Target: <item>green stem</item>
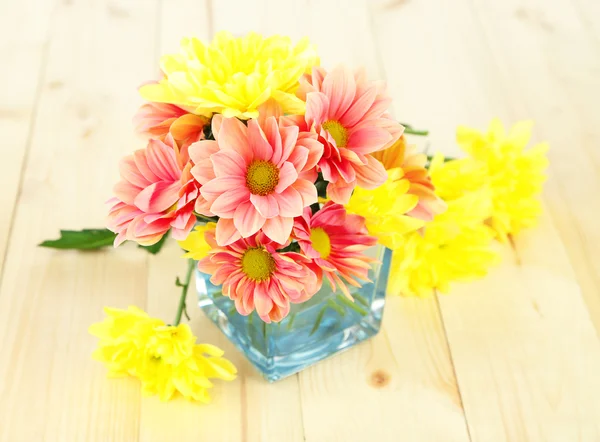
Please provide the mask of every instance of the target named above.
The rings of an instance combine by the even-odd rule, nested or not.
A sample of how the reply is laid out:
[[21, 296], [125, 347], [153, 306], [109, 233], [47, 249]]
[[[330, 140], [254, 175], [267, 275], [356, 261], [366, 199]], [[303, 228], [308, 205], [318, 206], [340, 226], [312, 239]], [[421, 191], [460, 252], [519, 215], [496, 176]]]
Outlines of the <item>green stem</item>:
[[[444, 157], [444, 162], [447, 162], [452, 161], [458, 159], [454, 157]], [[427, 159], [429, 163], [430, 162], [433, 160], [434, 156], [430, 155], [427, 155]]]
[[191, 279], [192, 274], [195, 267], [195, 261], [189, 258], [188, 263], [188, 267], [185, 282], [178, 284], [182, 289], [182, 293], [180, 299], [175, 321], [174, 322], [174, 326], [180, 325], [182, 315], [186, 307], [186, 299]]
[[200, 220], [208, 223], [209, 222], [217, 222], [218, 220], [218, 218], [213, 218], [202, 215], [195, 212], [194, 213], [194, 214], [198, 220]]
[[406, 127], [406, 125], [404, 129], [404, 134], [408, 134], [420, 136], [426, 136], [430, 133], [429, 132], [428, 130], [417, 130], [410, 127]]

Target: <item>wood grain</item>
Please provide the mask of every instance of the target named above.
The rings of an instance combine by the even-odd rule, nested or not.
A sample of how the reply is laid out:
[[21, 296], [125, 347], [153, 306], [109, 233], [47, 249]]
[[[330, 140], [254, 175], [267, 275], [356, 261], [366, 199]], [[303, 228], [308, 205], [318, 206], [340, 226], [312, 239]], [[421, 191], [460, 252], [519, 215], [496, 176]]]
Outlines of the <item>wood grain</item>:
[[2, 190], [0, 194], [0, 266], [0, 280], [6, 252], [25, 159], [30, 146], [32, 125], [35, 119], [35, 112], [42, 86], [41, 77], [45, 69], [49, 25], [55, 1], [51, 0], [21, 1], [17, 5], [7, 1], [0, 4], [0, 28], [3, 36], [8, 36], [0, 41], [0, 58], [9, 69], [0, 69], [0, 82], [3, 86], [0, 90], [0, 133], [5, 134], [0, 150], [3, 160], [0, 164], [0, 175], [2, 179]]
[[107, 380], [104, 368], [89, 357], [96, 342], [86, 331], [90, 324], [101, 319], [103, 305], [124, 307], [129, 304], [144, 305], [146, 297], [146, 279], [145, 256], [130, 246], [118, 252], [80, 253], [52, 251], [35, 247], [42, 239], [56, 236], [58, 228], [77, 228], [102, 224], [107, 209], [101, 203], [107, 199], [117, 174], [116, 163], [121, 155], [135, 147], [130, 120], [136, 105], [135, 85], [154, 61], [152, 40], [137, 38], [145, 32], [153, 35], [157, 3], [152, 1], [131, 2], [117, 16], [110, 8], [111, 2], [73, 1], [57, 3], [52, 19], [46, 66], [40, 81], [44, 85], [38, 102], [29, 155], [25, 169], [0, 292], [0, 340], [3, 354], [0, 365], [0, 440], [9, 442], [137, 440], [139, 418], [139, 387], [132, 380]]
[[[0, 4], [0, 54], [4, 63], [0, 77], [0, 123], [3, 132], [0, 205], [0, 349], [0, 441], [232, 441], [330, 442], [339, 441], [458, 441], [600, 441], [600, 345], [596, 333], [600, 328], [600, 241], [596, 219], [600, 216], [599, 137], [597, 104], [600, 100], [600, 8], [594, 0], [508, 0], [504, 2], [409, 0], [242, 1], [238, 0], [28, 0]], [[140, 101], [135, 89], [143, 81], [158, 76], [158, 54], [175, 51], [182, 35], [206, 37], [223, 28], [239, 35], [252, 30], [290, 35], [294, 40], [306, 35], [317, 44], [323, 65], [330, 68], [339, 63], [366, 67], [370, 77], [387, 79], [397, 118], [431, 130], [431, 149], [457, 155], [453, 132], [459, 123], [482, 127], [495, 115], [508, 122], [530, 117], [537, 121], [534, 139], [550, 141], [550, 177], [544, 196], [547, 209], [539, 228], [520, 235], [514, 249], [502, 248], [504, 260], [485, 280], [456, 286], [451, 296], [413, 300], [390, 295], [382, 331], [376, 338], [279, 383], [268, 385], [196, 307], [193, 290], [189, 298], [190, 324], [199, 341], [220, 345], [240, 370], [236, 382], [215, 384], [212, 405], [198, 405], [179, 399], [166, 404], [154, 398], [142, 398], [135, 379], [106, 379], [104, 367], [89, 358], [95, 344], [86, 327], [102, 318], [102, 307], [136, 305], [170, 322], [180, 293], [173, 280], [186, 269], [177, 246], [173, 241], [156, 257], [130, 246], [94, 253], [55, 252], [34, 247], [41, 240], [55, 236], [58, 229], [102, 226], [106, 212], [105, 202], [118, 175], [117, 159], [144, 145], [129, 123]]]
[[[558, 204], [560, 235], [546, 214], [539, 229], [524, 233], [517, 241], [515, 250], [503, 248], [504, 262], [485, 280], [455, 287], [452, 296], [440, 298], [441, 311], [465, 409], [471, 437], [475, 441], [531, 441], [598, 440], [598, 406], [580, 407], [598, 395], [598, 381], [589, 379], [585, 384], [581, 383], [598, 365], [598, 343], [572, 267], [576, 266], [580, 282], [593, 280], [597, 274], [580, 254], [567, 256], [561, 237], [579, 254], [578, 240], [573, 238], [573, 217], [594, 213], [599, 198], [594, 198], [597, 179], [592, 158], [586, 156], [584, 144], [574, 153], [572, 144], [567, 145], [567, 138], [580, 136], [578, 130], [562, 120], [563, 112], [550, 113], [547, 101], [559, 101], [559, 84], [550, 87], [556, 74], [540, 58], [557, 56], [557, 52], [587, 63], [592, 55], [579, 39], [572, 41], [563, 36], [561, 50], [548, 43], [546, 52], [537, 46], [556, 25], [547, 16], [553, 12], [563, 21], [573, 17], [558, 12], [570, 12], [566, 3], [555, 11], [547, 3], [533, 7], [530, 2], [506, 2], [490, 5], [456, 2], [441, 7], [430, 3], [408, 4], [401, 9], [375, 12], [377, 27], [388, 76], [405, 77], [394, 96], [396, 103], [412, 103], [417, 114], [443, 102], [444, 112], [432, 112], [430, 122], [438, 129], [448, 122], [447, 113], [473, 123], [488, 121], [490, 108], [509, 121], [530, 117], [537, 118], [536, 139], [541, 135], [550, 140], [552, 168], [546, 194], [551, 210]], [[390, 42], [392, 35], [408, 38], [418, 27], [426, 34], [443, 33], [446, 37], [430, 39], [407, 54], [407, 59], [421, 57], [418, 69], [407, 69], [404, 63], [392, 57], [395, 46]], [[571, 179], [572, 197], [589, 200], [588, 206], [564, 210], [563, 184], [567, 179], [567, 169], [578, 174], [579, 180]], [[426, 72], [443, 72], [433, 90], [413, 91], [410, 85]], [[443, 143], [434, 135], [434, 149], [455, 155], [456, 147]], [[579, 230], [588, 232], [587, 242], [595, 243], [589, 226]], [[588, 304], [593, 315], [596, 299], [588, 296]], [[418, 93], [422, 100], [422, 105], [412, 96]], [[571, 218], [570, 229], [565, 224], [565, 217]], [[387, 24], [399, 24], [400, 32]], [[453, 136], [447, 132], [442, 138], [449, 140]], [[582, 179], [591, 187], [583, 189]], [[575, 197], [575, 186], [581, 193]]]

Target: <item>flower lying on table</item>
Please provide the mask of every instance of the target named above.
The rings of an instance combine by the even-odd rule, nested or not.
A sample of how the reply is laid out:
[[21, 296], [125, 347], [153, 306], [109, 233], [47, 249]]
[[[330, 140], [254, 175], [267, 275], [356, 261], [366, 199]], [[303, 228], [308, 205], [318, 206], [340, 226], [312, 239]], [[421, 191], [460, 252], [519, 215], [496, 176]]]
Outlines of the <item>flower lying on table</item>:
[[544, 147], [522, 152], [528, 138], [528, 125], [519, 124], [506, 137], [498, 122], [493, 122], [487, 135], [459, 127], [458, 142], [472, 157], [445, 162], [439, 155], [432, 160], [408, 144], [404, 134], [427, 135], [396, 122], [388, 112], [391, 100], [383, 84], [368, 81], [363, 70], [355, 72], [341, 66], [328, 71], [321, 66], [314, 47], [304, 40], [295, 45], [287, 37], [265, 37], [252, 33], [239, 39], [220, 32], [208, 46], [194, 38], [182, 39], [180, 52], [161, 58], [162, 78], [139, 89], [147, 101], [134, 117], [137, 130], [149, 137], [147, 146], [120, 160], [121, 181], [115, 186], [106, 230], [63, 231], [61, 239], [41, 244], [49, 247], [89, 249], [131, 241], [157, 254], [169, 232], [185, 251], [190, 264], [185, 282], [176, 281], [183, 291], [176, 320], [169, 326], [132, 306], [128, 310], [106, 309], [107, 319], [89, 329], [100, 341], [94, 357], [106, 364], [111, 375], [130, 375], [140, 379], [144, 391], [166, 400], [176, 394], [206, 403], [211, 378], [233, 380], [236, 370], [217, 347], [196, 343], [189, 326], [180, 323], [195, 261], [243, 316], [256, 312], [264, 322], [279, 322], [289, 314], [291, 304], [304, 303], [314, 296], [326, 279], [334, 291], [339, 289], [345, 306], [353, 306], [351, 288], [363, 285], [374, 260], [363, 253], [378, 242], [394, 251], [392, 289], [405, 295], [427, 295], [434, 289], [446, 291], [450, 282], [482, 276], [497, 257], [489, 247], [495, 235], [502, 239], [531, 224], [540, 209], [536, 197], [543, 181]]

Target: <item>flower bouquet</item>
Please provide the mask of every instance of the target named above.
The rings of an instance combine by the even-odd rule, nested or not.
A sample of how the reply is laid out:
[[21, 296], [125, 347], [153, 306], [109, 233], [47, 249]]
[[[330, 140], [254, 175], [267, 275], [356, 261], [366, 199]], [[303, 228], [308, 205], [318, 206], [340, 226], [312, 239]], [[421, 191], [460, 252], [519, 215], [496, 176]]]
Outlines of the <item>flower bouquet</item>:
[[169, 326], [132, 306], [129, 310], [107, 309], [107, 319], [90, 329], [101, 340], [95, 356], [107, 364], [112, 374], [138, 376], [146, 392], [168, 399], [177, 392], [188, 398], [207, 402], [211, 378], [234, 379], [236, 370], [215, 346], [197, 343], [188, 325], [181, 323], [194, 270], [200, 306], [269, 381], [278, 379], [374, 335], [379, 330], [390, 266], [392, 291], [409, 295], [430, 295], [434, 289], [447, 290], [448, 282], [481, 276], [498, 257], [489, 246], [495, 236], [503, 240], [534, 221], [541, 207], [535, 196], [540, 192], [545, 165], [544, 144], [525, 152], [530, 125], [518, 124], [508, 135], [496, 120], [487, 134], [459, 127], [458, 140], [470, 156], [449, 162], [441, 156], [427, 157], [408, 142], [407, 136], [427, 135], [395, 120], [389, 113], [391, 101], [383, 83], [368, 81], [364, 70], [354, 71], [342, 66], [327, 70], [321, 66], [315, 48], [305, 39], [295, 44], [287, 37], [265, 37], [252, 33], [238, 39], [223, 31], [208, 45], [194, 38], [183, 38], [179, 52], [161, 58], [162, 77], [139, 88], [146, 101], [134, 118], [136, 129], [148, 138], [147, 146], [120, 160], [121, 181], [115, 185], [106, 230], [63, 231], [59, 240], [43, 242], [42, 246], [87, 249], [133, 241], [152, 253], [158, 253], [169, 233], [186, 252], [188, 275], [176, 284], [183, 290], [176, 319]]

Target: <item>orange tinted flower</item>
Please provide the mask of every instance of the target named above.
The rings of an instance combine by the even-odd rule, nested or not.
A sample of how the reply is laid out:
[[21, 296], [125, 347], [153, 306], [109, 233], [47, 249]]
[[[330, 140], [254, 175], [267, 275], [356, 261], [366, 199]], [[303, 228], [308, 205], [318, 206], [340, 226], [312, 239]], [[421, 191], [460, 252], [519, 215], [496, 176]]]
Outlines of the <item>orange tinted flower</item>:
[[435, 194], [435, 188], [432, 182], [426, 167], [427, 159], [427, 155], [416, 152], [416, 146], [407, 144], [404, 134], [399, 140], [387, 149], [373, 153], [372, 155], [383, 164], [386, 170], [397, 168], [401, 168], [404, 172], [402, 179], [408, 180], [410, 184], [409, 189], [407, 193], [415, 195], [419, 198], [418, 205], [407, 215], [427, 221], [431, 221], [435, 215], [444, 212], [446, 208], [446, 204]]

